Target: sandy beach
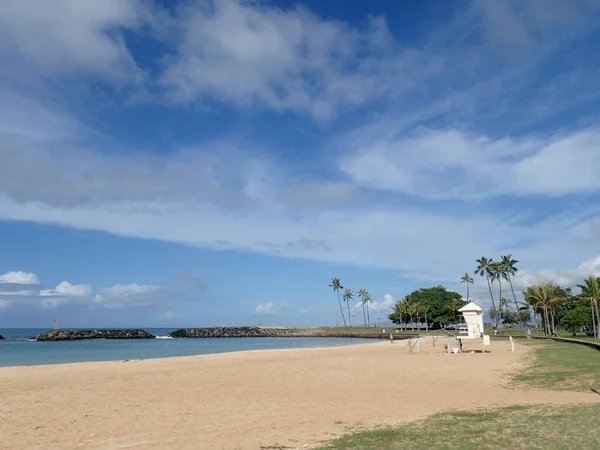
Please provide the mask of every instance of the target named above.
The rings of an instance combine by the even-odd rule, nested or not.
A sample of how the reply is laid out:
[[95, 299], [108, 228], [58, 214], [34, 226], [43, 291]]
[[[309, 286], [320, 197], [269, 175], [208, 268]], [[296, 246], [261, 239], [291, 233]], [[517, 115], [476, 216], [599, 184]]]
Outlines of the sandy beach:
[[411, 356], [403, 343], [376, 342], [369, 344], [317, 349], [267, 350], [139, 361], [80, 363], [60, 365], [0, 368], [0, 448], [5, 449], [225, 449], [308, 448], [357, 427], [400, 423], [448, 409], [467, 409], [509, 404], [598, 402], [596, 395], [584, 393], [515, 390], [507, 385], [509, 374], [528, 362], [528, 347], [517, 345], [516, 352], [510, 352], [508, 342], [492, 342], [491, 353], [450, 355], [430, 350]]

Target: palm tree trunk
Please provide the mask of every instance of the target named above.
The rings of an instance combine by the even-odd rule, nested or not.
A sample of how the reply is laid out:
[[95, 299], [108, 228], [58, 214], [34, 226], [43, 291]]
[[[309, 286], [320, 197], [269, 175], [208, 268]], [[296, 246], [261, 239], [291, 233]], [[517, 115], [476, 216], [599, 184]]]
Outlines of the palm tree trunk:
[[362, 307], [363, 311], [364, 327], [365, 332], [366, 330], [366, 318], [365, 309], [365, 305], [363, 302]]
[[345, 302], [347, 303], [348, 314], [349, 318], [349, 326], [352, 327], [352, 322], [350, 310], [349, 303], [349, 301]]
[[469, 287], [469, 283], [468, 281], [466, 282], [467, 288], [467, 302], [469, 302], [470, 292]]
[[590, 302], [592, 318], [592, 327], [595, 339], [596, 337], [597, 339], [596, 324], [594, 309], [594, 305], [593, 300], [594, 299], [590, 298]]
[[548, 306], [546, 306], [544, 310], [545, 319], [546, 325], [546, 335], [549, 335], [550, 333], [550, 324], [548, 310]]
[[512, 276], [508, 275], [509, 282], [511, 290], [513, 297], [516, 310], [517, 318], [519, 321], [519, 327], [522, 327], [522, 324], [520, 320], [520, 316], [518, 304], [514, 290], [512, 283], [511, 277]]
[[498, 315], [494, 300], [490, 281], [489, 276], [486, 271], [486, 277], [487, 281], [493, 309], [496, 314], [495, 313], [495, 318], [496, 330], [498, 326]]
[[370, 323], [369, 306], [369, 302], [367, 302], [367, 324], [370, 328]]
[[347, 328], [347, 326], [341, 303], [340, 295], [339, 294], [339, 290], [336, 290], [337, 295], [339, 304], [340, 312], [344, 323], [344, 327]]

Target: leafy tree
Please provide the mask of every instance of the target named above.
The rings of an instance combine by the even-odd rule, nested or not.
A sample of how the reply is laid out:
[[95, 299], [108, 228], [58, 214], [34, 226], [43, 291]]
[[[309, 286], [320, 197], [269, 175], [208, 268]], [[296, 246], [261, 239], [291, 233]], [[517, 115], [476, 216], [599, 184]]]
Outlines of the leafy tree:
[[465, 272], [461, 278], [461, 283], [465, 283], [466, 285], [467, 296], [466, 301], [469, 302], [470, 292], [469, 288], [469, 284], [473, 284], [474, 282], [473, 278], [472, 278], [468, 272]]
[[560, 324], [566, 326], [569, 331], [575, 331], [582, 327], [590, 327], [591, 323], [591, 309], [590, 305], [587, 301], [587, 299], [571, 299], [570, 301], [566, 302], [558, 315], [558, 320]]
[[341, 315], [344, 323], [344, 327], [348, 328], [347, 327], [347, 326], [341, 303], [339, 292], [340, 289], [343, 289], [343, 286], [341, 286], [340, 279], [336, 277], [335, 277], [331, 279], [331, 284], [327, 285], [330, 287], [336, 292], [338, 300]]
[[394, 313], [388, 317], [395, 323], [402, 323], [401, 315], [408, 315], [412, 324], [414, 317], [418, 316], [418, 322], [422, 317], [428, 322], [432, 322], [432, 328], [438, 328], [443, 325], [454, 323], [456, 319], [456, 310], [468, 303], [463, 301], [460, 294], [452, 291], [448, 291], [444, 286], [436, 286], [429, 288], [423, 288], [413, 292], [397, 303]]
[[[493, 272], [493, 267], [494, 263], [492, 259], [489, 259], [484, 256], [483, 255], [480, 259], [476, 260], [477, 266], [475, 273], [483, 277], [485, 276], [487, 281], [488, 286], [493, 309], [496, 313], [497, 310], [494, 299], [492, 291], [490, 279]], [[498, 324], [498, 314], [494, 313], [496, 327]]]

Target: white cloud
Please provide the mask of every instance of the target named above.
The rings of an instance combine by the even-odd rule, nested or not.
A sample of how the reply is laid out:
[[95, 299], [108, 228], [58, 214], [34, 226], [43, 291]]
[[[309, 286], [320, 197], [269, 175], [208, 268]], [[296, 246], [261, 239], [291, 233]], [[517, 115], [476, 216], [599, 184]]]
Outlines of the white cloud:
[[[600, 130], [596, 128], [575, 131], [569, 134], [559, 134], [547, 138], [531, 137], [493, 139], [486, 136], [466, 133], [455, 130], [434, 130], [422, 128], [407, 135], [377, 138], [368, 134], [357, 142], [355, 133], [346, 141], [342, 141], [341, 146], [353, 151], [345, 154], [340, 161], [340, 169], [359, 183], [379, 189], [402, 192], [421, 197], [436, 199], [458, 198], [463, 199], [505, 195], [531, 195], [554, 196], [596, 192], [600, 190], [600, 154], [595, 146], [600, 138]], [[582, 166], [581, 161], [589, 162]]]
[[130, 284], [128, 285], [113, 285], [115, 286], [100, 289], [98, 294], [94, 296], [94, 304], [105, 307], [110, 308], [137, 307], [149, 306], [155, 303], [161, 295], [162, 288], [159, 286]]
[[269, 5], [231, 0], [216, 0], [208, 2], [194, 2], [181, 9], [176, 20], [179, 25], [177, 56], [171, 58], [160, 82], [171, 91], [171, 98], [176, 101], [190, 101], [207, 98], [230, 102], [238, 106], [247, 107], [257, 103], [279, 110], [307, 111], [320, 118], [335, 115], [340, 108], [358, 105], [376, 98], [401, 92], [419, 85], [428, 76], [436, 74], [441, 65], [440, 60], [409, 49], [395, 41], [382, 18], [371, 18], [365, 29], [353, 29], [343, 22], [323, 20], [302, 7], [286, 10]]
[[5, 0], [0, 3], [0, 51], [3, 55], [4, 62], [1, 66], [6, 73], [15, 76], [29, 76], [24, 71], [28, 68], [45, 75], [85, 73], [123, 81], [137, 72], [136, 64], [125, 44], [122, 34], [123, 30], [134, 30], [140, 27], [148, 12], [141, 1], [132, 1], [106, 0], [99, 2], [83, 2], [76, 0], [58, 0], [51, 2], [40, 0]]
[[267, 303], [265, 304], [260, 304], [255, 307], [254, 312], [255, 314], [262, 315], [271, 315], [275, 313], [275, 308], [273, 304], [271, 303]]
[[34, 273], [30, 273], [19, 271], [12, 271], [4, 274], [5, 275], [0, 275], [0, 283], [13, 284], [31, 285], [35, 285], [39, 284], [39, 280], [38, 276]]
[[159, 316], [160, 319], [165, 320], [172, 320], [175, 316], [175, 314], [171, 311], [167, 311], [165, 312]]
[[73, 285], [67, 281], [62, 281], [56, 288], [52, 289], [41, 290], [39, 295], [43, 297], [84, 297], [89, 296], [92, 292], [91, 286], [82, 284], [78, 285]]

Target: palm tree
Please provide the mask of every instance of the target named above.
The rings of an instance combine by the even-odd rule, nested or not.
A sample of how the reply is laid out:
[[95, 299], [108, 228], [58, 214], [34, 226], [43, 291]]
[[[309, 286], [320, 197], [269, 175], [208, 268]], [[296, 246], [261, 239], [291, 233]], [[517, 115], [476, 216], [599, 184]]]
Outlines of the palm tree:
[[[558, 295], [558, 286], [551, 282], [540, 282], [535, 286], [529, 286], [525, 294], [528, 302], [534, 306], [534, 311], [541, 308], [544, 312], [544, 327], [546, 336], [554, 331], [553, 322], [551, 327], [550, 316], [551, 308], [565, 300]], [[554, 321], [553, 316], [551, 321]]]
[[[491, 287], [490, 279], [492, 272], [492, 268], [494, 264], [491, 258], [488, 260], [484, 255], [480, 259], [476, 260], [477, 267], [474, 273], [481, 276], [485, 276], [487, 281], [492, 304], [493, 311], [497, 311]], [[495, 324], [496, 322], [496, 328], [498, 324], [498, 316], [496, 312]]]
[[412, 331], [414, 331], [414, 324], [413, 317], [417, 312], [417, 305], [413, 303], [411, 303], [407, 301], [406, 311], [410, 319], [410, 320]]
[[327, 286], [332, 288], [337, 294], [338, 301], [341, 314], [344, 323], [344, 327], [348, 328], [346, 323], [345, 318], [341, 304], [341, 298], [340, 300], [339, 290], [344, 288], [341, 286], [340, 279], [336, 277], [335, 277], [331, 279], [331, 284]]
[[[502, 303], [502, 279], [507, 279], [507, 276], [504, 270], [502, 263], [498, 262], [494, 262], [491, 266], [491, 270], [490, 279], [491, 282], [498, 281], [499, 287], [499, 302]], [[502, 306], [503, 305], [499, 304], [499, 308], [498, 315], [503, 320], [503, 313]], [[504, 305], [506, 307], [506, 301]]]
[[364, 329], [366, 332], [366, 320], [365, 307], [366, 297], [368, 296], [368, 292], [363, 288], [359, 288], [358, 295], [361, 299], [361, 304], [363, 312], [364, 325]]
[[469, 284], [473, 284], [474, 282], [473, 278], [472, 278], [468, 272], [465, 272], [461, 278], [461, 283], [466, 283], [467, 295], [467, 303], [469, 300], [470, 293], [469, 288]]
[[[367, 322], [370, 326], [370, 321], [368, 305], [372, 300], [368, 292], [365, 288], [361, 288], [357, 291], [358, 293], [358, 297], [361, 298], [363, 309], [364, 311], [364, 306], [366, 302], [367, 305]], [[364, 312], [363, 310], [363, 314], [364, 316]]]
[[350, 312], [350, 308], [349, 304], [350, 302], [353, 298], [353, 293], [351, 289], [347, 289], [344, 291], [343, 300], [346, 302], [348, 311], [349, 318], [349, 322], [350, 326], [352, 326], [352, 322]]
[[401, 330], [402, 332], [404, 327], [403, 328], [404, 322], [403, 322], [405, 311], [405, 303], [404, 301], [400, 301], [396, 303], [395, 308], [395, 312], [398, 317]]
[[428, 328], [428, 317], [427, 315], [430, 310], [431, 310], [431, 306], [429, 305], [424, 305], [422, 308], [425, 320], [425, 329], [427, 332]]
[[516, 265], [519, 261], [512, 259], [512, 255], [511, 254], [507, 255], [501, 255], [501, 263], [503, 267], [506, 277], [509, 282], [516, 310], [518, 316], [519, 318], [519, 311], [520, 311], [516, 297], [512, 282], [512, 277], [514, 277], [517, 271]]
[[581, 290], [581, 296], [589, 298], [592, 315], [593, 329], [595, 338], [600, 340], [600, 313], [598, 309], [600, 296], [600, 277], [595, 277], [591, 276], [584, 280], [585, 285], [577, 285]]

